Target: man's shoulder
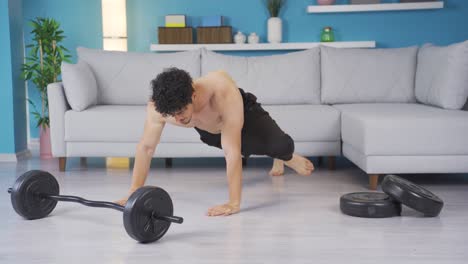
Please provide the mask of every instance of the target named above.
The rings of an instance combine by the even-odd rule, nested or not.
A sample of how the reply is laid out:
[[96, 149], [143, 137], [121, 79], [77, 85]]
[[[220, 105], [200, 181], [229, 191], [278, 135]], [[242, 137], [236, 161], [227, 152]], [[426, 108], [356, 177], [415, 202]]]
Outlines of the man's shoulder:
[[207, 76], [208, 75], [229, 75], [225, 70], [221, 69], [217, 70], [208, 72]]
[[150, 101], [147, 103], [146, 110], [148, 117], [149, 120], [156, 123], [164, 123], [166, 122], [166, 118], [160, 113], [156, 110], [156, 107], [154, 101]]

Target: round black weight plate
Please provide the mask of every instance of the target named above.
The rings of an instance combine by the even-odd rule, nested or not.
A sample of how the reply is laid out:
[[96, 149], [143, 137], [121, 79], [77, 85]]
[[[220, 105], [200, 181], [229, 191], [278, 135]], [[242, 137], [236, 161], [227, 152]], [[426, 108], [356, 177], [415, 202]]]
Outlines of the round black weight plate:
[[401, 212], [401, 204], [393, 200], [387, 195], [385, 193], [375, 192], [359, 192], [355, 193], [351, 193], [343, 195], [340, 199], [340, 208], [343, 213], [348, 215], [360, 217], [371, 218], [381, 218], [388, 217], [399, 216]]
[[173, 206], [172, 201], [168, 193], [159, 187], [146, 186], [138, 189], [130, 196], [125, 206], [123, 217], [124, 225], [127, 232], [131, 237], [140, 242], [145, 243], [153, 242], [161, 238], [167, 231], [171, 223], [166, 221], [158, 220], [152, 218], [152, 214], [171, 216], [173, 215]]
[[30, 220], [43, 218], [50, 214], [57, 204], [57, 201], [41, 197], [36, 194], [39, 193], [54, 195], [59, 195], [59, 186], [57, 181], [54, 176], [47, 172], [38, 170], [31, 170], [18, 177], [12, 188], [11, 197], [11, 201], [14, 209], [17, 213], [25, 218]]
[[438, 216], [443, 206], [443, 201], [437, 196], [426, 189], [400, 177], [393, 175], [387, 175], [384, 179], [382, 183], [382, 190], [394, 199], [409, 207], [422, 213], [426, 216], [433, 217]]

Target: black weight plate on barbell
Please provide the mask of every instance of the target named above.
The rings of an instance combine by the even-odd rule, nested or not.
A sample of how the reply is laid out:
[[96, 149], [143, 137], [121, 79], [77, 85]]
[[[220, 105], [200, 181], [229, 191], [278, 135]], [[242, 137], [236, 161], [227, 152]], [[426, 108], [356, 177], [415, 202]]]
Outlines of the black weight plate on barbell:
[[357, 192], [343, 195], [340, 199], [340, 208], [343, 213], [352, 216], [370, 218], [381, 218], [399, 216], [401, 213], [401, 204], [391, 199], [387, 194], [379, 192]]
[[51, 213], [57, 204], [57, 201], [41, 197], [36, 193], [55, 195], [59, 195], [59, 186], [55, 177], [48, 172], [37, 170], [32, 170], [23, 174], [17, 178], [12, 188], [11, 197], [12, 206], [17, 213], [28, 220], [39, 219], [45, 217]]
[[129, 198], [124, 208], [123, 219], [125, 228], [129, 236], [140, 242], [145, 243], [153, 242], [161, 238], [166, 233], [169, 228], [171, 223], [166, 221], [158, 220], [153, 221], [152, 214], [154, 212], [159, 215], [173, 216], [173, 203], [168, 193], [164, 190], [162, 188], [150, 186], [145, 186], [136, 190]]
[[426, 189], [407, 180], [402, 178], [395, 175], [387, 175], [384, 179], [382, 183], [382, 190], [394, 199], [411, 208], [422, 213], [426, 216], [430, 217], [434, 217], [438, 215], [442, 209], [443, 205], [443, 201], [437, 196], [431, 192]]

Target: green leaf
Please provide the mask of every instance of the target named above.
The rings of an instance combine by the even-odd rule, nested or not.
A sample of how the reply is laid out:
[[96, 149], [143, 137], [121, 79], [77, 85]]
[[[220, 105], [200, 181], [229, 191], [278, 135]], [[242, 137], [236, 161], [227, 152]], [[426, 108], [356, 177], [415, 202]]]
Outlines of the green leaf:
[[25, 59], [25, 63], [21, 65], [21, 77], [28, 80], [40, 93], [40, 104], [38, 108], [32, 101], [28, 99], [29, 104], [31, 104], [34, 111], [32, 115], [37, 119], [38, 125], [47, 126], [49, 125], [48, 109], [49, 105], [47, 98], [47, 84], [57, 81], [57, 77], [60, 73], [60, 67], [63, 60], [69, 62], [68, 58], [70, 58], [69, 51], [63, 46], [62, 41], [65, 37], [64, 32], [60, 27], [60, 23], [56, 20], [52, 18], [37, 17], [29, 21], [31, 28], [31, 43], [25, 46], [29, 55]]

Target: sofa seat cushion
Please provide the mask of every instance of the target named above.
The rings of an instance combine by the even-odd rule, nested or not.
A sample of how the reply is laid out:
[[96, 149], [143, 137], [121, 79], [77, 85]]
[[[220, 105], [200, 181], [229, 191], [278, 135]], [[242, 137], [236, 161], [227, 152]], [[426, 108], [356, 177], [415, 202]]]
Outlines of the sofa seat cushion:
[[342, 141], [365, 155], [468, 155], [468, 111], [446, 110], [420, 104], [345, 104], [333, 106], [341, 111]]
[[[146, 106], [110, 105], [97, 105], [80, 112], [70, 110], [65, 113], [65, 141], [72, 141], [97, 142], [138, 142], [143, 132], [144, 123], [146, 115]], [[340, 140], [340, 115], [339, 111], [330, 106], [322, 105], [272, 105], [264, 107], [283, 130], [291, 136], [296, 141], [336, 141]], [[188, 129], [176, 126], [170, 124], [166, 124], [161, 137], [161, 143], [176, 142], [200, 142], [199, 135], [195, 129]]]
[[[105, 142], [133, 142], [137, 143], [140, 139], [143, 133], [144, 124], [146, 116], [146, 105], [135, 106], [123, 105], [97, 105], [80, 112], [70, 110], [65, 113], [65, 141]], [[199, 142], [199, 135], [195, 130], [166, 124], [161, 137], [161, 142]]]
[[328, 105], [263, 105], [262, 107], [269, 112], [270, 116], [274, 119], [281, 129], [292, 137], [294, 141], [298, 142], [305, 141], [340, 141], [340, 112]]

